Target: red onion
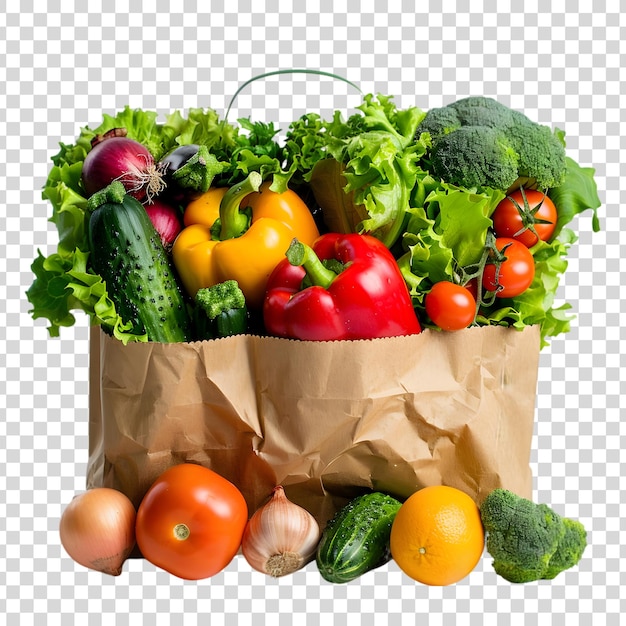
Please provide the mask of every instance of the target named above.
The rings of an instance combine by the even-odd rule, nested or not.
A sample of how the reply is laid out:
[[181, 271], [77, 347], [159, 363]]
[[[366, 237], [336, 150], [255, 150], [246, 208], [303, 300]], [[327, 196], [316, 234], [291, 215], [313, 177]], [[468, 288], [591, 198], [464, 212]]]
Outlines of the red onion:
[[178, 209], [157, 199], [151, 203], [143, 205], [155, 228], [159, 234], [166, 249], [171, 248], [172, 244], [182, 228], [182, 221]]
[[121, 181], [128, 193], [140, 201], [150, 200], [165, 188], [165, 184], [158, 167], [148, 149], [138, 142], [126, 137], [117, 135], [109, 136], [97, 137], [95, 144], [87, 155], [83, 164], [82, 177], [86, 192], [89, 196], [105, 187], [115, 180]]

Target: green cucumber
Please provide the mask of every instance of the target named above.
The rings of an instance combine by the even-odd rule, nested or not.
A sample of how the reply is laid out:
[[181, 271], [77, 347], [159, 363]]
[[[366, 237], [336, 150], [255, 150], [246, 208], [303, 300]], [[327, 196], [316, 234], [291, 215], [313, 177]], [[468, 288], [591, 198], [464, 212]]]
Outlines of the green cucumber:
[[134, 333], [147, 336], [148, 341], [167, 343], [188, 341], [190, 337], [190, 319], [182, 291], [177, 281], [172, 263], [159, 236], [142, 204], [126, 193], [124, 187], [118, 180], [89, 199], [87, 209], [92, 212], [89, 220], [90, 262], [93, 270], [102, 277], [107, 286], [107, 292], [123, 321], [132, 324]]
[[347, 583], [372, 570], [388, 562], [391, 558], [389, 541], [392, 523], [401, 505], [399, 501], [389, 495], [378, 492], [371, 492], [354, 499], [337, 512], [324, 529], [316, 553], [316, 563], [322, 577], [330, 583]]

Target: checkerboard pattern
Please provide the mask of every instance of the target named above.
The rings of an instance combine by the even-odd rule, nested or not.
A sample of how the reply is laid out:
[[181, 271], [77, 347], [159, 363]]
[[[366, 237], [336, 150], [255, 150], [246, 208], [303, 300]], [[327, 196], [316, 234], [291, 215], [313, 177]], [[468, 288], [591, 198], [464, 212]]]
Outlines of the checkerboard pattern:
[[[49, 2], [4, 2], [0, 21], [0, 353], [0, 611], [8, 624], [234, 624], [394, 624], [618, 624], [626, 606], [623, 598], [626, 520], [626, 429], [622, 421], [626, 300], [623, 295], [626, 217], [622, 217], [622, 180], [626, 180], [625, 21], [616, 3], [567, 1], [514, 3], [491, 0], [441, 2], [314, 0], [304, 3], [263, 0], [197, 1]], [[278, 69], [307, 67], [341, 74], [368, 92], [394, 95], [398, 104], [430, 108], [469, 94], [486, 94], [566, 132], [569, 153], [583, 165], [594, 166], [603, 204], [600, 233], [593, 233], [589, 213], [573, 223], [579, 233], [558, 298], [572, 303], [576, 318], [568, 336], [556, 339], [541, 354], [532, 456], [535, 500], [551, 503], [560, 514], [581, 519], [589, 531], [590, 544], [579, 566], [551, 581], [513, 586], [494, 574], [487, 554], [473, 573], [457, 585], [441, 588], [415, 584], [391, 563], [346, 586], [324, 583], [313, 564], [287, 579], [271, 580], [251, 570], [241, 556], [213, 580], [185, 583], [140, 560], [131, 561], [115, 580], [75, 565], [59, 545], [58, 521], [64, 507], [84, 486], [88, 437], [88, 323], [84, 315], [57, 339], [48, 339], [45, 322], [31, 320], [24, 293], [33, 280], [29, 265], [40, 247], [44, 253], [56, 246], [56, 234], [40, 192], [59, 142], [71, 143], [83, 125], [98, 126], [103, 112], [115, 113], [127, 104], [160, 112], [206, 106], [223, 112], [240, 84], [257, 74]], [[274, 121], [281, 128], [306, 111], [350, 111], [361, 98], [348, 84], [322, 77], [291, 75], [254, 82], [239, 95], [231, 115]]]

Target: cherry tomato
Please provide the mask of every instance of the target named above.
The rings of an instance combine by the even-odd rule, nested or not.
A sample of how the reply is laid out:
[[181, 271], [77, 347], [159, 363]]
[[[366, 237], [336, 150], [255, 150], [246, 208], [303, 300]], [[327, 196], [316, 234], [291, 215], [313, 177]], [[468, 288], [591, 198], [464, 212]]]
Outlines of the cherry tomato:
[[147, 492], [138, 508], [136, 522], [136, 540], [142, 555], [153, 564], [182, 579], [197, 580], [210, 577], [224, 569], [238, 552], [248, 517], [248, 511], [245, 499], [237, 487], [215, 472], [202, 466], [190, 463], [184, 463], [170, 468], [160, 475]]
[[[496, 291], [496, 296], [502, 298], [514, 297], [524, 292], [531, 285], [535, 272], [534, 258], [528, 248], [515, 239], [499, 237], [495, 241], [496, 248], [504, 254], [506, 259], [501, 263], [496, 283], [496, 265], [492, 263], [486, 265], [483, 274], [483, 287], [489, 291]], [[499, 285], [501, 288], [498, 292]]]
[[534, 246], [538, 240], [548, 241], [554, 231], [557, 220], [557, 210], [551, 199], [542, 192], [535, 190], [524, 190], [523, 195], [521, 190], [516, 190], [499, 203], [492, 215], [493, 227], [497, 237], [508, 237], [516, 239], [528, 247]]
[[460, 330], [469, 326], [474, 319], [476, 308], [476, 300], [466, 287], [447, 281], [442, 281], [434, 284], [431, 290], [425, 297], [425, 306], [426, 312], [435, 325], [444, 330], [451, 331]]

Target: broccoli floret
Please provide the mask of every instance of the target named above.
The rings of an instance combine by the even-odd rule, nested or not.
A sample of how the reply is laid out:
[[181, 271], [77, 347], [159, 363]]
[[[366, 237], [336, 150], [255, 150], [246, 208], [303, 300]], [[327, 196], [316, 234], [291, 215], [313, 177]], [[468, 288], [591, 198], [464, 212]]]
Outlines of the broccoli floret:
[[436, 143], [431, 154], [432, 164], [436, 174], [448, 183], [469, 188], [480, 187], [489, 187], [497, 189], [507, 189], [518, 177], [519, 155], [502, 138], [501, 134], [497, 129], [481, 126], [464, 126], [440, 138]]
[[578, 520], [574, 520], [567, 518], [562, 518], [563, 524], [565, 528], [565, 533], [550, 560], [547, 568], [543, 575], [543, 579], [553, 579], [561, 572], [574, 566], [579, 562], [581, 558], [587, 543], [586, 529]]
[[566, 160], [565, 149], [562, 143], [549, 127], [537, 124], [533, 122], [519, 112], [516, 116], [517, 122], [507, 129], [506, 136], [514, 150], [519, 154], [519, 165], [518, 174], [520, 178], [535, 179], [537, 187], [543, 189], [557, 187], [563, 182], [566, 172]]
[[480, 507], [481, 517], [486, 533], [486, 547], [493, 560], [494, 571], [510, 582], [521, 583], [554, 577], [563, 571], [578, 563], [586, 546], [586, 531], [580, 522], [561, 517], [546, 504], [536, 504], [505, 489], [496, 489], [488, 494]]
[[209, 287], [204, 287], [198, 290], [194, 299], [193, 318], [197, 340], [203, 340], [245, 333], [248, 325], [248, 310], [243, 292], [235, 280], [227, 280]]
[[553, 188], [562, 183], [566, 172], [565, 149], [562, 142], [550, 128], [531, 121], [527, 116], [500, 103], [494, 99], [482, 96], [473, 96], [456, 101], [446, 106], [429, 110], [417, 129], [416, 138], [424, 132], [430, 133], [432, 143], [431, 160], [434, 173], [447, 182], [466, 187], [489, 187], [509, 191], [522, 183], [527, 187]]
[[492, 98], [479, 96], [477, 97], [469, 97], [458, 100], [453, 106], [457, 112], [462, 125], [487, 126], [495, 128], [505, 128], [514, 124], [514, 118], [517, 112]]
[[416, 137], [425, 132], [429, 133], [434, 144], [442, 137], [459, 129], [462, 125], [457, 112], [452, 105], [443, 107], [430, 109], [417, 127], [416, 133]]

